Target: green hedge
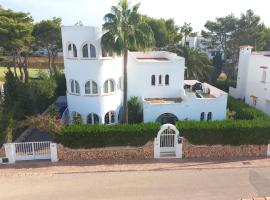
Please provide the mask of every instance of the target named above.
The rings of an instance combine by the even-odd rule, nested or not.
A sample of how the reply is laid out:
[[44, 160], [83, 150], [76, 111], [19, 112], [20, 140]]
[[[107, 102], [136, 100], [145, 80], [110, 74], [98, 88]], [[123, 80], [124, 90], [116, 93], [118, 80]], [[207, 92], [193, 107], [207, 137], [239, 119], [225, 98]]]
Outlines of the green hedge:
[[[239, 121], [231, 120], [227, 120], [225, 121], [197, 122], [198, 121], [185, 121], [177, 122], [176, 126], [180, 132], [180, 135], [188, 139], [190, 143], [201, 145], [205, 144], [207, 145], [220, 144], [224, 145], [259, 144], [267, 144], [270, 139], [270, 122], [267, 120], [237, 120]], [[151, 140], [156, 136], [160, 126], [158, 123], [144, 123], [146, 124], [126, 125], [117, 125], [113, 126], [97, 125], [93, 126], [89, 125], [71, 125], [63, 128], [60, 134], [56, 135], [56, 141], [61, 143], [65, 146], [73, 148], [88, 148], [114, 146], [141, 146]]]
[[266, 120], [228, 120], [224, 121], [218, 121], [204, 122], [190, 121], [178, 122], [177, 125], [178, 130], [180, 130], [180, 134], [189, 140], [190, 143], [200, 145], [212, 145], [216, 144], [227, 145], [255, 144], [267, 144], [270, 139], [270, 121]]
[[75, 148], [91, 148], [96, 147], [119, 146], [141, 146], [147, 143], [148, 141], [153, 140], [160, 126], [158, 123], [146, 123], [144, 124], [122, 125], [70, 125], [63, 128], [60, 134], [55, 135], [56, 142], [60, 142], [65, 146]]
[[236, 112], [235, 119], [245, 120], [262, 119], [270, 119], [270, 117], [266, 115], [266, 114], [259, 110], [255, 108], [250, 106], [239, 100], [232, 98], [234, 97], [229, 96], [228, 99], [228, 104], [227, 106], [230, 111], [234, 111]]

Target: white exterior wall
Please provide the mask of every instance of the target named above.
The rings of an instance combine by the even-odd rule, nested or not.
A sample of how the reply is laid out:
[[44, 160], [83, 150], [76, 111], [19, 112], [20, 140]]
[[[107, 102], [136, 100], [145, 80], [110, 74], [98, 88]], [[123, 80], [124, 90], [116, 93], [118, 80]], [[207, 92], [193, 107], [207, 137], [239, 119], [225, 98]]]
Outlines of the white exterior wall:
[[[128, 72], [128, 99], [132, 96], [137, 96], [141, 98], [163, 98], [178, 97], [183, 94], [184, 76], [184, 62], [185, 62], [184, 58], [177, 57], [176, 54], [165, 52], [160, 52], [161, 54], [163, 53], [165, 57], [171, 58], [171, 60], [160, 61], [150, 60], [137, 60], [135, 57], [137, 53], [129, 53]], [[151, 85], [151, 78], [153, 74], [156, 78], [156, 85], [154, 86]], [[169, 85], [165, 85], [165, 75], [169, 74]], [[163, 84], [159, 85], [159, 75], [163, 76], [162, 77], [162, 83]], [[151, 57], [151, 53], [150, 55], [146, 53], [147, 56]]]
[[173, 114], [180, 120], [200, 120], [201, 113], [204, 112], [205, 114], [205, 120], [207, 117], [207, 113], [212, 112], [212, 120], [222, 120], [226, 119], [227, 93], [223, 92], [219, 97], [215, 98], [196, 98], [194, 94], [186, 95], [181, 103], [167, 104], [163, 104], [144, 102], [143, 109], [144, 117], [144, 121], [147, 122], [156, 121], [159, 116], [165, 113], [169, 113]]
[[[266, 114], [270, 115], [270, 56], [265, 56], [270, 54], [270, 52], [257, 52], [251, 53], [251, 47], [250, 50], [246, 49], [242, 49], [240, 52], [240, 56], [238, 70], [237, 88], [230, 88], [230, 95], [234, 96], [235, 98], [239, 98], [244, 99], [247, 104], [254, 106], [266, 113]], [[262, 78], [263, 70], [267, 71], [266, 72], [266, 82], [262, 82]], [[253, 100], [254, 97], [257, 97], [257, 102], [255, 106]], [[263, 66], [264, 68], [260, 68]]]
[[[122, 75], [122, 58], [102, 58], [101, 53], [100, 40], [102, 33], [99, 28], [91, 27], [73, 26], [71, 27], [62, 27], [62, 35], [64, 58], [65, 72], [67, 84], [67, 100], [70, 113], [77, 112], [81, 114], [84, 122], [86, 122], [87, 115], [91, 113], [95, 113], [99, 116], [101, 123], [104, 123], [104, 117], [107, 112], [112, 111], [116, 111], [116, 121], [118, 115], [121, 103], [122, 93], [119, 80]], [[97, 58], [82, 58], [82, 47], [86, 42], [89, 42], [95, 46]], [[85, 94], [85, 83], [90, 80], [95, 81], [98, 86], [98, 95], [89, 95]], [[103, 83], [109, 79], [113, 79], [115, 83], [116, 92], [112, 94], [103, 94]], [[77, 58], [67, 58], [67, 44], [70, 42], [77, 46]], [[71, 79], [78, 81], [80, 86], [80, 95], [71, 94], [71, 86], [70, 81]]]

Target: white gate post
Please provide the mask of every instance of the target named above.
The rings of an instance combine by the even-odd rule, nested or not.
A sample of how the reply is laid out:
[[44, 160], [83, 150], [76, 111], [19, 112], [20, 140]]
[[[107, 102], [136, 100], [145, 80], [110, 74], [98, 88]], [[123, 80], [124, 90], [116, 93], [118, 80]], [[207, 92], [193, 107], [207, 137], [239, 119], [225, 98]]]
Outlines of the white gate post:
[[55, 143], [50, 143], [50, 147], [51, 157], [51, 162], [58, 162], [57, 148], [57, 144]]
[[160, 146], [159, 139], [157, 136], [154, 141], [154, 158], [160, 158]]
[[178, 138], [176, 140], [176, 146], [175, 144], [176, 148], [176, 158], [182, 158], [182, 152], [183, 142], [183, 138], [181, 137], [179, 138], [181, 141], [181, 143], [178, 143]]
[[270, 158], [270, 144], [268, 144], [267, 152], [267, 156], [269, 156]]
[[15, 152], [15, 144], [9, 143], [5, 144], [4, 145], [6, 157], [8, 158], [10, 164], [16, 163], [15, 162], [16, 160], [15, 155], [16, 157]]

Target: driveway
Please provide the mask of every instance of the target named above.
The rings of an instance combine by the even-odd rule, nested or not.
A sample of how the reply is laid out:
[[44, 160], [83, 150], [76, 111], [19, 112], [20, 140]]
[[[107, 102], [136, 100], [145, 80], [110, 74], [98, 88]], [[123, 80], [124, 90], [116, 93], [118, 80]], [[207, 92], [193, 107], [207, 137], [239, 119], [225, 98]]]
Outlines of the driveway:
[[26, 174], [0, 175], [0, 200], [18, 199], [23, 200], [35, 199], [44, 200], [52, 199], [57, 200], [86, 200], [93, 199], [97, 200], [106, 199], [114, 200], [139, 199], [160, 200], [176, 199], [185, 200], [189, 199], [196, 200], [238, 200], [243, 197], [270, 196], [270, 167], [263, 167], [261, 168], [241, 168], [219, 169], [183, 169], [171, 170], [137, 171], [113, 172], [83, 172], [69, 173], [39, 174]]

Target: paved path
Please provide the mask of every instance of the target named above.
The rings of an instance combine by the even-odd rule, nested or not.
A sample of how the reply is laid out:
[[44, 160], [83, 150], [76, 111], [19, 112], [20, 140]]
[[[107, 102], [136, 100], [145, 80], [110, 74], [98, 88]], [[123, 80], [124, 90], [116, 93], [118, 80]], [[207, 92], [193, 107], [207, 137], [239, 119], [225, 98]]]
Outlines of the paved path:
[[100, 200], [104, 199], [115, 200], [133, 200], [137, 199], [150, 200], [168, 200], [172, 199], [189, 200], [239, 200], [244, 197], [270, 196], [270, 167], [262, 168], [244, 168], [222, 169], [202, 169], [174, 170], [140, 171], [112, 172], [89, 172], [42, 174], [35, 174], [29, 175], [16, 174], [12, 176], [6, 175], [0, 175], [0, 200], [7, 200], [16, 199], [25, 200], [46, 200], [50, 199], [57, 200], [87, 200], [91, 199]]

